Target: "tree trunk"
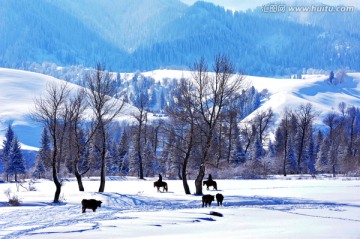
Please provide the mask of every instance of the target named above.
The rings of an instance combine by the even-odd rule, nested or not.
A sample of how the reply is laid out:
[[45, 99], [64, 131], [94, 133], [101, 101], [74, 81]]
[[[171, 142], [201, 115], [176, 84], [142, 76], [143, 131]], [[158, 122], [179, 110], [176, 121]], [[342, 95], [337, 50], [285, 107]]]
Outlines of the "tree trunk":
[[185, 193], [186, 194], [191, 194], [188, 183], [187, 182], [187, 175], [186, 177], [187, 165], [188, 159], [187, 159], [183, 161], [185, 162], [184, 163], [182, 169], [182, 177], [183, 185]]
[[99, 192], [104, 192], [105, 188], [105, 184], [106, 178], [105, 180], [106, 174], [106, 151], [107, 147], [106, 142], [106, 134], [104, 125], [103, 124], [101, 128], [102, 134], [102, 141], [101, 157], [102, 165], [101, 163], [101, 168], [100, 183]]
[[284, 148], [284, 152], [283, 165], [283, 175], [286, 176], [287, 176], [286, 168], [287, 158], [287, 132], [286, 135]]
[[138, 153], [139, 167], [139, 177], [140, 179], [144, 179], [143, 170], [142, 154], [141, 145], [141, 139], [142, 123], [142, 119], [141, 121], [140, 119], [139, 124], [137, 135], [137, 149]]
[[143, 168], [142, 158], [141, 153], [142, 152], [138, 151], [139, 165], [139, 177], [140, 179], [144, 179]]
[[[56, 146], [54, 146], [53, 154], [52, 159], [53, 178], [54, 183], [56, 187], [56, 189], [54, 197], [54, 203], [59, 203], [59, 199], [61, 191], [61, 184], [58, 178], [57, 173], [57, 151]], [[54, 145], [57, 145], [56, 144], [56, 138], [54, 141]]]
[[78, 160], [74, 161], [74, 173], [76, 177], [78, 185], [79, 191], [84, 191], [84, 187], [82, 181], [82, 176], [79, 172], [77, 165], [77, 161]]
[[53, 170], [53, 178], [56, 188], [55, 194], [54, 197], [54, 203], [59, 203], [59, 199], [61, 191], [61, 185], [60, 181], [59, 181], [57, 176], [56, 167], [54, 167]]
[[196, 195], [200, 195], [204, 194], [202, 192], [202, 183], [205, 173], [205, 165], [202, 164], [200, 167], [198, 176], [197, 177], [195, 181], [196, 193]]

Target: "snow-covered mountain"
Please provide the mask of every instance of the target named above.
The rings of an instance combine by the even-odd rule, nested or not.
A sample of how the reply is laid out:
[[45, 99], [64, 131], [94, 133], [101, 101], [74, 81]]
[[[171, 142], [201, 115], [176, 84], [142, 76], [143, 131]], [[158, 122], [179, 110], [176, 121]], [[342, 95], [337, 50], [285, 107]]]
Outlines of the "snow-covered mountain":
[[[360, 73], [351, 73], [345, 82], [335, 85], [329, 83], [326, 75], [309, 75], [303, 76], [303, 79], [287, 79], [247, 76], [246, 78], [259, 92], [266, 88], [269, 92], [269, 98], [265, 100], [257, 111], [261, 110], [265, 110], [270, 106], [273, 110], [277, 120], [286, 107], [294, 109], [301, 104], [312, 103], [315, 110], [319, 112], [323, 115], [332, 111], [337, 111], [339, 102], [344, 102], [349, 106], [360, 106]], [[23, 144], [23, 149], [33, 149], [39, 145], [41, 127], [28, 117], [34, 106], [33, 101], [34, 97], [41, 95], [48, 83], [61, 81], [55, 78], [37, 73], [1, 68], [0, 69], [0, 120], [0, 140], [1, 142], [8, 124], [12, 124], [15, 132]], [[190, 77], [190, 72], [186, 71], [168, 70], [155, 70], [157, 71], [144, 72], [143, 75], [154, 79], [159, 82], [165, 79], [177, 79]], [[122, 120], [130, 120], [130, 117], [125, 113]], [[248, 121], [256, 112], [254, 112], [243, 120]], [[132, 73], [124, 73], [123, 77], [131, 77]], [[79, 86], [71, 85], [74, 89]], [[131, 106], [127, 108], [131, 111]], [[322, 124], [319, 120], [318, 124]]]
[[210, 63], [218, 53], [225, 54], [234, 61], [236, 68], [250, 75], [265, 76], [290, 76], [311, 68], [327, 71], [341, 69], [359, 71], [360, 40], [358, 24], [360, 14], [359, 10], [343, 13], [308, 13], [305, 23], [301, 14], [285, 13], [274, 14], [264, 13], [261, 8], [246, 12], [234, 12], [207, 2], [199, 1], [189, 6], [177, 0], [137, 0], [71, 1], [39, 0], [35, 1], [21, 0], [3, 0], [0, 11], [0, 67], [23, 69], [30, 69], [33, 63], [41, 64], [48, 62], [63, 66], [81, 65], [92, 68], [98, 62], [104, 63], [114, 71], [145, 71], [157, 69], [187, 69], [202, 56]]

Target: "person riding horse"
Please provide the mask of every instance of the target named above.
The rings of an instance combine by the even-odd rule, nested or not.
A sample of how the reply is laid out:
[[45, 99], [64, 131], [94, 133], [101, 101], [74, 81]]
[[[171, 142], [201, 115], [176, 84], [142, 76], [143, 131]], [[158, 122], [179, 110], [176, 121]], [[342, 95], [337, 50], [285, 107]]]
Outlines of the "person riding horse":
[[212, 175], [210, 174], [209, 173], [208, 180], [204, 180], [203, 182], [203, 186], [207, 185], [205, 186], [207, 186], [207, 190], [209, 190], [210, 185], [211, 186], [216, 190], [217, 190], [217, 185], [216, 180], [215, 182], [212, 178]]
[[163, 187], [163, 191], [167, 191], [166, 192], [168, 191], [168, 186], [166, 182], [162, 181], [162, 177], [160, 173], [159, 175], [159, 180], [154, 182], [154, 187], [157, 187], [157, 191], [160, 192], [160, 187]]

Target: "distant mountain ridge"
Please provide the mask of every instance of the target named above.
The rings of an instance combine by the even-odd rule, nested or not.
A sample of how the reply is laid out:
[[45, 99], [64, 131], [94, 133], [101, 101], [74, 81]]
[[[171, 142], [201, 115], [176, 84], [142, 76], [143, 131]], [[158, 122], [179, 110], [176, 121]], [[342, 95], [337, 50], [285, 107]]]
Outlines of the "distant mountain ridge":
[[[53, 62], [62, 66], [76, 65], [93, 66], [98, 62], [104, 63], [114, 71], [145, 71], [163, 68], [185, 69], [202, 56], [210, 62], [217, 53], [227, 54], [233, 61], [238, 69], [250, 75], [267, 76], [287, 76], [304, 72], [304, 70], [312, 68], [328, 71], [342, 68], [360, 72], [360, 35], [356, 25], [356, 19], [360, 19], [359, 11], [334, 15], [310, 15], [311, 24], [293, 20], [288, 14], [280, 15], [267, 14], [258, 9], [250, 12], [233, 12], [206, 2], [198, 2], [190, 7], [177, 0], [125, 0], [121, 1], [109, 0], [83, 0], [73, 1], [39, 0], [35, 1], [23, 0], [3, 0], [0, 12], [0, 34], [4, 37], [0, 38], [0, 66], [25, 69], [32, 63]], [[341, 28], [334, 21], [348, 24]], [[296, 14], [290, 16], [297, 18]]]

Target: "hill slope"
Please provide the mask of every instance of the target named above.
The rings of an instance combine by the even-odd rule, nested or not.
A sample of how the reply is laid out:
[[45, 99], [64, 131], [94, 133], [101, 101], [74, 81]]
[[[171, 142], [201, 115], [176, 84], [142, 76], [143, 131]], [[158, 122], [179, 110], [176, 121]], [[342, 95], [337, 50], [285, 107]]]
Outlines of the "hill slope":
[[[39, 145], [40, 140], [41, 126], [35, 122], [32, 121], [29, 115], [34, 109], [34, 98], [40, 96], [45, 91], [47, 84], [59, 82], [60, 80], [44, 75], [30, 72], [1, 68], [0, 69], [0, 103], [1, 107], [0, 112], [0, 143], [2, 141], [7, 129], [7, 127], [10, 123], [19, 139], [23, 144], [22, 148], [33, 150]], [[72, 85], [75, 89], [78, 86]]]
[[[268, 100], [264, 102], [258, 110], [265, 110], [270, 106], [275, 113], [277, 121], [286, 107], [294, 109], [301, 104], [312, 103], [315, 110], [321, 112], [323, 116], [326, 112], [336, 111], [339, 103], [344, 102], [348, 105], [360, 106], [360, 73], [353, 73], [344, 83], [337, 85], [330, 85], [326, 79], [328, 77], [318, 75], [308, 76], [304, 79], [282, 79], [247, 76], [247, 80], [259, 91], [265, 89], [269, 90], [270, 96]], [[40, 74], [23, 71], [0, 68], [0, 105], [3, 105], [0, 109], [0, 142], [1, 142], [8, 124], [12, 124], [16, 133], [23, 144], [33, 146], [29, 148], [23, 147], [25, 149], [33, 149], [39, 145], [41, 127], [30, 120], [28, 115], [33, 108], [33, 98], [42, 94], [45, 88], [47, 83], [60, 81], [58, 79]], [[160, 81], [166, 78], [171, 79], [178, 79], [190, 76], [189, 72], [185, 71], [165, 70], [157, 70], [143, 73], [145, 76], [154, 78], [156, 82]], [[243, 120], [248, 121], [256, 112], [256, 111]], [[129, 120], [129, 118], [125, 113], [123, 120]], [[79, 87], [72, 84], [73, 88]], [[126, 109], [131, 110], [131, 106]], [[319, 120], [318, 124], [322, 124]]]
[[260, 107], [245, 119], [243, 121], [248, 121], [259, 111], [263, 111], [270, 107], [273, 109], [277, 120], [279, 120], [279, 116], [287, 109], [294, 110], [301, 104], [311, 103], [314, 110], [321, 114], [316, 123], [318, 125], [324, 125], [321, 121], [322, 117], [327, 113], [337, 111], [339, 103], [344, 102], [349, 106], [360, 106], [360, 73], [353, 73], [342, 83], [335, 85], [330, 84], [327, 76], [321, 75], [313, 75], [305, 76], [304, 79], [281, 79], [271, 78], [249, 77], [255, 87], [260, 91], [263, 89], [268, 89], [270, 93], [269, 99]]

